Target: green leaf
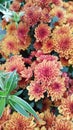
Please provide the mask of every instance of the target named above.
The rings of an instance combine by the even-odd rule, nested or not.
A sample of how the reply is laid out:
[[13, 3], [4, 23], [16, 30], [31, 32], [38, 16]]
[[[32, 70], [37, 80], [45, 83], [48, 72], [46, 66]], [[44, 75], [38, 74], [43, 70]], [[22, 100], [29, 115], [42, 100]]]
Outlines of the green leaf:
[[13, 12], [13, 19], [15, 22], [19, 22], [20, 20], [20, 16], [15, 12]]
[[39, 119], [39, 118], [36, 113], [33, 109], [27, 102], [20, 98], [14, 95], [10, 95], [12, 96], [9, 96], [9, 99], [14, 102], [20, 104], [20, 106], [21, 106], [27, 111], [31, 114], [36, 118]]
[[10, 100], [9, 99], [9, 104], [18, 112], [22, 115], [28, 117], [29, 117], [29, 115], [20, 104], [14, 102]]
[[7, 92], [5, 91], [0, 91], [0, 97], [7, 97]]
[[1, 4], [8, 1], [12, 1], [10, 0], [0, 0], [0, 2]]
[[18, 91], [14, 94], [17, 96], [18, 96], [24, 91], [22, 90]]
[[0, 98], [0, 118], [2, 115], [5, 107], [6, 99], [4, 98]]
[[[2, 12], [6, 11], [8, 10], [1, 4], [0, 5], [0, 12], [4, 13]], [[2, 0], [0, 0], [0, 1], [1, 1]]]
[[17, 24], [20, 20], [20, 19], [24, 14], [24, 12], [18, 12], [20, 13], [13, 12], [13, 19]]
[[0, 87], [3, 91], [4, 90], [4, 86], [2, 78], [0, 76]]
[[7, 0], [9, 1], [5, 1], [5, 7], [9, 9], [9, 8], [11, 4], [11, 0]]
[[0, 70], [0, 77], [5, 78], [12, 72], [5, 72]]
[[8, 92], [8, 94], [17, 87], [18, 80], [18, 76], [16, 72], [17, 71], [14, 71], [10, 73], [8, 78], [6, 79], [6, 83], [5, 88]]

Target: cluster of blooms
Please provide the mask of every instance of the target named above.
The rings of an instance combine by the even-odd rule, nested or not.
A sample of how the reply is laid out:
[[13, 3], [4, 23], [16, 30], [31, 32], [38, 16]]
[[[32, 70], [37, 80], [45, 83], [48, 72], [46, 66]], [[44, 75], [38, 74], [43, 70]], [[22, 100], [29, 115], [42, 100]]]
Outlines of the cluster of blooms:
[[7, 108], [5, 108], [5, 110], [3, 114], [3, 116], [0, 120], [0, 130], [20, 130], [18, 129], [23, 130], [73, 130], [73, 123], [65, 117], [61, 116], [63, 115], [59, 115], [56, 117], [52, 112], [51, 114], [49, 109], [48, 109], [43, 112], [39, 113], [41, 114], [37, 113], [39, 115], [40, 119], [38, 122], [35, 118], [34, 120], [34, 117], [29, 117], [31, 118], [24, 117], [18, 113], [16, 112], [15, 112], [12, 114], [10, 114], [11, 112], [10, 106], [7, 106]]
[[[5, 70], [3, 71], [9, 72], [15, 70], [16, 70], [19, 75], [19, 80], [17, 89], [17, 91], [22, 88], [23, 92], [28, 91], [28, 97], [27, 101], [30, 102], [34, 103], [34, 108], [41, 119], [38, 121], [32, 117], [28, 118], [24, 117], [18, 113], [15, 112], [11, 113], [11, 109], [9, 105], [5, 110], [3, 115], [0, 120], [0, 130], [55, 130], [73, 130], [73, 72], [69, 72], [63, 72], [64, 67], [68, 66], [68, 68], [73, 66], [73, 2], [69, 1], [70, 2], [65, 2], [61, 0], [13, 0], [13, 1], [10, 6], [10, 11], [14, 11], [18, 14], [20, 12], [24, 12], [23, 16], [21, 16], [19, 21], [18, 22], [14, 21], [13, 17], [7, 21], [4, 18], [2, 21], [2, 28], [6, 30], [6, 34], [4, 38], [0, 42], [0, 53], [3, 58], [5, 58], [5, 62], [4, 63], [0, 65], [0, 70]], [[37, 105], [36, 109], [35, 109], [36, 103], [38, 106], [38, 101], [42, 102], [42, 106], [40, 110], [39, 110]], [[71, 74], [72, 73], [72, 78], [70, 74]], [[23, 96], [22, 94], [22, 98], [24, 98]]]

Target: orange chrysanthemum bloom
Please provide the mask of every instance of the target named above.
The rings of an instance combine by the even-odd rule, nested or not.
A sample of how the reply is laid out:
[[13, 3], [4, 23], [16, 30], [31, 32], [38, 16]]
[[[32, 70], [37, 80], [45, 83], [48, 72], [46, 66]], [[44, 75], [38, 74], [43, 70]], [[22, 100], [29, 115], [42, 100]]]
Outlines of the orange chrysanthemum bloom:
[[22, 75], [20, 76], [26, 79], [26, 81], [30, 79], [32, 77], [33, 73], [32, 74], [32, 70], [29, 66], [28, 68], [24, 67], [23, 72], [22, 70], [20, 74]]
[[51, 17], [55, 17], [54, 16], [58, 17], [58, 23], [59, 25], [63, 25], [66, 21], [66, 10], [61, 7], [59, 7], [55, 6], [52, 10], [51, 8], [49, 15], [50, 13]]
[[11, 116], [10, 120], [8, 121], [4, 127], [4, 130], [34, 130], [34, 127], [35, 125], [32, 119], [30, 118], [23, 117], [23, 116], [18, 113], [14, 112]]
[[34, 48], [37, 50], [40, 50], [42, 46], [42, 42], [38, 41], [40, 42], [35, 42], [34, 44]]
[[10, 106], [7, 106], [4, 111], [2, 117], [0, 119], [0, 130], [1, 130], [1, 126], [2, 128], [6, 122], [10, 119], [10, 115], [11, 109], [10, 111]]
[[11, 54], [10, 53], [14, 54], [18, 54], [19, 52], [19, 50], [18, 41], [16, 37], [12, 35], [6, 35], [5, 39], [2, 41], [1, 45], [1, 49], [3, 53], [7, 56]]
[[70, 26], [73, 28], [73, 13], [71, 13], [67, 15], [67, 19], [66, 20], [68, 21], [66, 21], [69, 25]]
[[48, 5], [53, 1], [49, 0], [39, 0], [41, 1], [37, 0], [33, 1], [35, 0], [32, 1], [35, 3], [43, 9], [44, 8], [49, 8], [49, 6]]
[[[56, 119], [54, 115], [52, 115], [54, 114], [50, 112], [50, 109], [47, 109], [46, 111], [39, 113], [39, 116], [40, 120], [35, 122], [38, 124], [36, 125], [40, 128], [38, 129], [34, 129], [37, 130], [51, 130], [52, 125], [53, 126]], [[45, 128], [43, 128], [44, 125]]]
[[[42, 127], [44, 126], [45, 128], [46, 121], [45, 123], [44, 117], [44, 113], [43, 112], [39, 113], [37, 111], [38, 117], [39, 115], [40, 120], [36, 120], [36, 126], [34, 130], [40, 130], [38, 129], [43, 130]], [[46, 130], [46, 129], [47, 128], [43, 129]]]
[[35, 6], [31, 3], [33, 2], [29, 2], [24, 6], [23, 10], [25, 11], [25, 15], [23, 17], [23, 22], [24, 20], [27, 24], [28, 23], [29, 26], [34, 26], [36, 23], [37, 25], [37, 23], [39, 20], [41, 13], [41, 8], [39, 6]]
[[47, 40], [43, 41], [43, 44], [41, 50], [42, 48], [43, 53], [49, 53], [54, 50], [54, 41], [51, 39], [45, 39]]
[[4, 66], [5, 66], [5, 69], [7, 72], [17, 70], [18, 73], [20, 74], [20, 73], [24, 68], [24, 63], [23, 59], [21, 55], [15, 55], [11, 57], [6, 61], [6, 62]]
[[48, 92], [51, 97], [52, 101], [56, 100], [56, 101], [62, 98], [64, 94], [65, 90], [66, 92], [65, 83], [65, 79], [63, 78], [58, 78], [54, 81], [53, 82], [48, 88]]
[[12, 24], [8, 24], [7, 28], [7, 32], [10, 36], [10, 34], [15, 34], [16, 28], [16, 24], [14, 23], [10, 23]]
[[72, 122], [65, 120], [60, 119], [56, 119], [54, 126], [51, 127], [51, 130], [73, 130], [73, 126]]
[[31, 44], [31, 40], [30, 36], [27, 35], [23, 41], [19, 41], [18, 45], [19, 43], [19, 50], [26, 50], [29, 46]]
[[49, 86], [51, 82], [52, 84], [52, 81], [58, 77], [60, 74], [61, 76], [61, 70], [60, 72], [61, 67], [62, 67], [60, 63], [53, 61], [52, 61], [48, 60], [50, 61], [44, 60], [42, 62], [35, 66], [34, 73], [35, 78], [38, 80], [39, 80], [47, 85], [46, 87], [48, 87], [48, 84]]
[[13, 2], [10, 6], [10, 8], [11, 10], [16, 12], [19, 11], [20, 7], [20, 3], [17, 1], [13, 1]]
[[5, 29], [7, 24], [7, 22], [4, 18], [1, 23], [2, 30], [3, 29]]
[[45, 112], [44, 110], [44, 120], [46, 121], [46, 125], [44, 126], [46, 126], [46, 130], [52, 129], [51, 128], [53, 125], [56, 119], [54, 114], [53, 116], [53, 112], [52, 114], [48, 108]]
[[27, 35], [29, 30], [27, 24], [25, 24], [21, 22], [20, 22], [17, 29], [17, 33], [18, 39], [22, 41], [23, 43], [25, 39], [25, 38]]
[[37, 101], [41, 99], [42, 98], [44, 98], [44, 93], [46, 90], [44, 85], [37, 81], [31, 81], [30, 85], [27, 87], [28, 91], [28, 93], [29, 97], [30, 95], [29, 100], [31, 100], [35, 99], [35, 101]]
[[50, 12], [51, 17], [52, 16], [56, 16], [60, 19], [63, 19], [66, 14], [66, 12], [63, 8], [55, 6]]
[[52, 0], [53, 4], [58, 5], [56, 6], [61, 6], [62, 4], [62, 0]]
[[43, 8], [45, 9], [42, 9], [41, 14], [41, 21], [46, 23], [47, 22], [51, 21], [50, 20], [50, 17], [49, 12], [47, 8]]
[[[50, 61], [51, 63], [52, 61], [55, 62], [57, 65], [60, 65], [60, 66], [57, 67], [63, 67], [61, 66], [60, 62], [58, 62], [58, 57], [53, 55], [46, 55], [42, 51], [39, 50], [39, 51], [37, 51], [35, 55], [36, 55], [37, 59], [38, 62], [41, 63], [44, 60]], [[59, 64], [58, 64], [59, 63]]]
[[42, 23], [37, 26], [39, 27], [36, 27], [35, 31], [35, 35], [36, 41], [42, 41], [49, 37], [51, 32], [50, 27], [46, 24]]
[[60, 110], [58, 111], [66, 117], [68, 118], [66, 119], [73, 119], [73, 93], [72, 95], [66, 98], [67, 99], [64, 98], [62, 99], [61, 104], [58, 109]]
[[66, 59], [70, 58], [68, 57], [71, 56], [73, 52], [73, 36], [71, 35], [70, 35], [64, 34], [66, 35], [62, 35], [57, 38], [55, 42], [55, 49], [60, 55], [60, 57], [65, 57]]
[[68, 61], [69, 65], [73, 65], [73, 55]]
[[72, 30], [68, 24], [60, 26], [56, 26], [54, 30], [53, 31], [52, 35], [54, 39], [57, 39], [59, 34], [59, 36], [61, 36], [67, 34], [67, 35], [72, 34]]

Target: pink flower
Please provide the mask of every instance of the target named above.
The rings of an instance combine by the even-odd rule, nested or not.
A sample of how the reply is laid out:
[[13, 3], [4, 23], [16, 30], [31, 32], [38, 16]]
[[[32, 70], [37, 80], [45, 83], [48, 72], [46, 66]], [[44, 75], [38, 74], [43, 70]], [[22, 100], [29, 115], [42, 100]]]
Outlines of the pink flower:
[[44, 98], [44, 93], [46, 90], [44, 85], [37, 81], [31, 81], [30, 85], [27, 87], [28, 91], [28, 93], [29, 97], [30, 95], [29, 100], [31, 100], [35, 99], [35, 101], [37, 101], [41, 99], [42, 98]]
[[50, 37], [51, 30], [50, 32], [50, 27], [46, 24], [40, 23], [42, 24], [39, 24], [37, 28], [35, 30], [35, 37], [37, 41], [42, 41], [46, 39], [46, 37], [47, 39], [49, 35]]
[[47, 84], [48, 86], [51, 82], [52, 83], [53, 80], [57, 78], [55, 77], [59, 77], [57, 76], [61, 75], [61, 70], [60, 72], [61, 66], [61, 64], [57, 62], [48, 60], [47, 62], [47, 60], [43, 60], [40, 64], [39, 62], [37, 66], [36, 64], [34, 71], [34, 75], [36, 79], [41, 81], [42, 82]]
[[64, 80], [66, 79], [62, 78], [57, 78], [48, 88], [48, 92], [52, 99], [53, 100], [51, 101], [56, 100], [56, 101], [62, 98], [64, 94], [64, 93], [66, 90]]

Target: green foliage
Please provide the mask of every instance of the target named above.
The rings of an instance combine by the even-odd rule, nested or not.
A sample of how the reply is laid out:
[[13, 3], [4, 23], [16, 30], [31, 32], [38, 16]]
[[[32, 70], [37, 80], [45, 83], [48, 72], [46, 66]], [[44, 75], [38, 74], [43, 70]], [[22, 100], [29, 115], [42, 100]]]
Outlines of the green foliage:
[[5, 106], [5, 105], [9, 104], [18, 112], [24, 116], [30, 117], [28, 116], [32, 115], [36, 118], [39, 119], [36, 113], [30, 105], [25, 101], [19, 97], [18, 98], [19, 93], [20, 95], [22, 91], [21, 90], [17, 93], [15, 95], [11, 95], [11, 92], [15, 89], [16, 89], [18, 83], [19, 77], [17, 73], [15, 72], [17, 71], [12, 71], [14, 72], [0, 72], [0, 118], [2, 116]]
[[64, 66], [62, 70], [60, 71], [65, 72], [69, 75], [67, 76], [70, 76], [70, 78], [73, 78], [73, 66], [71, 65], [69, 66]]
[[0, 11], [3, 15], [4, 16], [1, 18], [5, 18], [8, 23], [9, 21], [10, 20], [8, 19], [13, 18], [11, 19], [17, 23], [21, 20], [20, 19], [24, 14], [24, 12], [21, 12], [17, 13], [8, 9], [7, 6], [9, 6], [7, 2], [5, 5], [5, 6], [1, 4], [0, 5]]
[[3, 4], [3, 3], [13, 1], [11, 0], [0, 0], [0, 3]]
[[24, 12], [20, 12], [18, 15], [16, 12], [13, 12], [13, 22], [14, 20], [17, 24], [20, 20], [20, 19], [24, 14]]

